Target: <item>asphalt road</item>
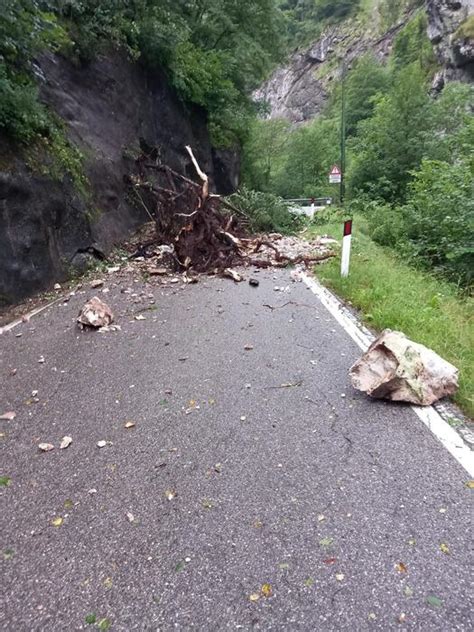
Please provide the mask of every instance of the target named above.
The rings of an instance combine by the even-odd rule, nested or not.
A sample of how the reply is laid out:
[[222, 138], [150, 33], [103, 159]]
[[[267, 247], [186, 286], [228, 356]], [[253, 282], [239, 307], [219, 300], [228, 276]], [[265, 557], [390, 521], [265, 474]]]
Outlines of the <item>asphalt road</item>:
[[[0, 487], [2, 574], [0, 629], [7, 631], [106, 629], [115, 630], [299, 630], [322, 631], [397, 630], [472, 630], [470, 568], [472, 490], [466, 487], [467, 474], [407, 407], [371, 401], [351, 388], [347, 373], [360, 351], [304, 284], [292, 282], [288, 272], [261, 272], [259, 288], [214, 278], [195, 285], [160, 288], [126, 276], [109, 276], [104, 298], [114, 310], [121, 332], [79, 332], [74, 322], [81, 304], [98, 290], [86, 290], [0, 336], [0, 413], [13, 409], [16, 419], [0, 422], [1, 475], [11, 478], [9, 485]], [[64, 434], [74, 439], [69, 448], [58, 450]], [[43, 441], [57, 446], [44, 454], [36, 446]], [[130, 419], [137, 425], [127, 430], [123, 425]], [[137, 296], [121, 292], [129, 286]], [[276, 284], [290, 291], [274, 292]], [[140, 311], [147, 320], [133, 320]]]

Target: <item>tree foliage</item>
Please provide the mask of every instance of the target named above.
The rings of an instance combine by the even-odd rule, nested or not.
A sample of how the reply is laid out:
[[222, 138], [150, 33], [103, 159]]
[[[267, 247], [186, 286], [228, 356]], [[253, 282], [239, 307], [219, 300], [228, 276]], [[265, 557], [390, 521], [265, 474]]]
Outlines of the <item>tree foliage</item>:
[[[0, 76], [23, 73], [31, 86], [31, 63], [34, 56], [53, 42], [63, 47], [63, 51], [85, 64], [101, 51], [116, 47], [124, 48], [134, 58], [149, 68], [163, 67], [182, 99], [203, 107], [208, 111], [215, 135], [220, 144], [233, 144], [245, 133], [245, 122], [254, 111], [249, 96], [281, 53], [280, 39], [282, 14], [273, 0], [150, 0], [21, 0], [8, 0], [0, 6], [0, 63], [3, 67]], [[15, 137], [15, 126], [5, 115], [0, 124]], [[11, 101], [3, 81], [0, 101]], [[34, 93], [30, 90], [23, 94], [23, 101], [34, 102]], [[30, 131], [33, 135], [37, 128], [32, 124]], [[18, 79], [18, 90], [23, 86]]]
[[57, 50], [68, 40], [66, 35], [53, 14], [41, 10], [40, 3], [36, 0], [8, 0], [0, 6], [0, 129], [6, 130], [13, 139], [20, 142], [26, 142], [36, 135], [45, 132], [50, 125], [46, 110], [38, 101], [36, 87], [29, 72], [29, 65], [34, 55], [47, 48]]
[[388, 94], [380, 97], [376, 103], [373, 116], [360, 124], [358, 134], [353, 146], [354, 157], [349, 176], [349, 185], [353, 195], [365, 193], [386, 201], [404, 200], [407, 185], [411, 178], [410, 172], [419, 165], [424, 154], [426, 140], [430, 127], [430, 101], [424, 77], [418, 64], [412, 64], [401, 70], [393, 87]]

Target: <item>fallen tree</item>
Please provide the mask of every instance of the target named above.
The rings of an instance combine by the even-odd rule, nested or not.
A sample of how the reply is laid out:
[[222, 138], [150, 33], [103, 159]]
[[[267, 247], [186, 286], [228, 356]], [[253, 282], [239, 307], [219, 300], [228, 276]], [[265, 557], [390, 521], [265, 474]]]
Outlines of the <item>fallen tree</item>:
[[269, 235], [254, 237], [249, 234], [249, 217], [229, 200], [210, 192], [209, 179], [200, 166], [191, 148], [187, 145], [186, 150], [200, 182], [194, 181], [158, 161], [158, 152], [143, 154], [136, 160], [137, 172], [126, 179], [136, 200], [145, 210], [155, 227], [155, 233], [144, 243], [139, 243], [131, 256], [147, 258], [157, 256], [177, 271], [222, 272], [236, 265], [251, 264], [262, 268], [271, 266], [281, 267], [303, 263], [307, 265], [328, 259], [336, 254], [331, 250], [316, 247], [312, 250], [305, 248], [297, 252], [293, 246], [290, 254], [281, 249], [282, 240], [287, 239], [280, 235]]

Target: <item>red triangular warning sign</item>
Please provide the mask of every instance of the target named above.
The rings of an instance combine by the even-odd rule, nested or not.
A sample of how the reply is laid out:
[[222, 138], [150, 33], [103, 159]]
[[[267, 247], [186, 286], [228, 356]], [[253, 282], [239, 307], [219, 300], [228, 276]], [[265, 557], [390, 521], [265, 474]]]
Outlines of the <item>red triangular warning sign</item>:
[[330, 175], [341, 175], [341, 172], [338, 166], [336, 165], [334, 165], [330, 173], [332, 174]]

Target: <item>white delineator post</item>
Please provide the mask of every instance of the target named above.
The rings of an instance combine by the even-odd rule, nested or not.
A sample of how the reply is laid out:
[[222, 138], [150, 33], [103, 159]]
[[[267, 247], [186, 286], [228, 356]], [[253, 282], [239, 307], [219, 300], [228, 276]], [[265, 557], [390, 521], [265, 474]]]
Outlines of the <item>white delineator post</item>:
[[341, 276], [346, 278], [349, 274], [350, 255], [351, 249], [352, 227], [352, 220], [347, 220], [344, 224], [344, 229], [342, 246], [341, 267]]

